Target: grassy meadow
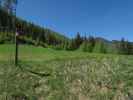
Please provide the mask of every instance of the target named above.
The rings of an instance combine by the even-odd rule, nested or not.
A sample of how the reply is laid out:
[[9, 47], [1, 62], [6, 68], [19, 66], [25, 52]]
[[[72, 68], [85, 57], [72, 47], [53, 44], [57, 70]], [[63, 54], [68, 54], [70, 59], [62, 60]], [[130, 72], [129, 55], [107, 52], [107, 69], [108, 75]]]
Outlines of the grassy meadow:
[[21, 45], [19, 48], [19, 66], [14, 66], [14, 49], [15, 51], [14, 45], [0, 45], [0, 100], [133, 100], [133, 56], [118, 55], [104, 54], [94, 54], [86, 53], [79, 51], [63, 51], [55, 50], [48, 48], [37, 47], [31, 46]]

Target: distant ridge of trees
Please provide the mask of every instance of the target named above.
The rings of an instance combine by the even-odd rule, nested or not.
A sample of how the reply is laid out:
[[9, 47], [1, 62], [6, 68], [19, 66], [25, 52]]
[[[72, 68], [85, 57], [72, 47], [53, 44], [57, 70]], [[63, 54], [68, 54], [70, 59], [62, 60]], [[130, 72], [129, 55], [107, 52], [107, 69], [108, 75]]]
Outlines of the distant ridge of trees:
[[39, 26], [34, 24], [35, 23], [28, 22], [12, 15], [10, 15], [5, 11], [2, 9], [0, 9], [0, 44], [5, 43], [12, 43], [14, 42], [14, 38], [13, 27], [12, 18], [15, 18], [16, 20], [16, 24], [15, 24], [17, 28], [22, 35], [19, 38], [19, 42], [24, 44], [31, 44], [37, 46], [48, 47], [53, 48], [57, 50], [80, 50], [84, 52], [97, 53], [103, 53], [126, 54], [128, 55], [133, 54], [133, 43], [128, 41], [123, 38], [122, 37], [121, 41], [109, 41], [105, 39], [91, 36], [80, 36], [80, 35], [79, 31], [75, 37], [76, 38], [71, 39], [49, 29], [45, 28]]

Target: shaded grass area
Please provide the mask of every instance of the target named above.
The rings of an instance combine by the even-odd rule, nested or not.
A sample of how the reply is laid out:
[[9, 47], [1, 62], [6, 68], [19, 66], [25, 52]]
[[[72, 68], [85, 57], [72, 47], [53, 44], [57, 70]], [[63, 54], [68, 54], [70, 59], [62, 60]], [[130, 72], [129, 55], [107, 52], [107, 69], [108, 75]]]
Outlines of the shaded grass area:
[[[3, 59], [0, 62], [0, 100], [15, 100], [15, 98], [19, 98], [18, 100], [25, 98], [24, 100], [133, 100], [133, 56], [126, 56], [95, 54], [83, 53], [78, 51], [74, 52], [70, 52], [70, 56], [68, 56], [69, 52], [63, 51], [57, 51], [50, 49], [51, 50], [40, 48], [28, 47], [26, 46], [20, 53], [25, 54], [20, 57], [27, 57], [27, 59], [20, 59], [19, 66], [15, 67], [12, 61], [8, 61]], [[0, 55], [4, 55], [4, 53], [9, 51], [3, 50]], [[40, 56], [39, 60], [36, 60], [36, 56]], [[32, 58], [27, 56], [31, 54]], [[36, 54], [39, 50], [40, 53]], [[51, 74], [47, 76], [44, 75]], [[51, 57], [54, 55], [54, 58]], [[82, 54], [81, 56], [78, 54]]]

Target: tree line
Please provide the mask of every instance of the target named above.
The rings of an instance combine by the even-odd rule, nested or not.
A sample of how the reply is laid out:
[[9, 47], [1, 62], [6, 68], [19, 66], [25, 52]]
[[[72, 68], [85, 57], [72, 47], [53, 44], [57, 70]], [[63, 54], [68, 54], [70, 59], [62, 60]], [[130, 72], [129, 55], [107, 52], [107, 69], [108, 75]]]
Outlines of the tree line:
[[[31, 44], [36, 46], [40, 46], [53, 48], [57, 50], [80, 50], [84, 52], [97, 53], [106, 53], [125, 54], [133, 54], [133, 43], [125, 40], [126, 39], [122, 38], [121, 41], [109, 41], [102, 38], [99, 38], [91, 36], [80, 36], [80, 35], [79, 31], [75, 37], [75, 38], [70, 39], [58, 33], [46, 28], [41, 27], [31, 22], [28, 22], [20, 18], [16, 17], [13, 15], [7, 13], [7, 12], [0, 8], [0, 43], [13, 43], [14, 41], [14, 32], [13, 28], [14, 24], [17, 30], [21, 35], [19, 37], [19, 42], [24, 44]], [[15, 19], [15, 23], [13, 21], [13, 19]]]
[[[17, 17], [16, 17], [13, 15], [8, 14], [7, 12], [2, 9], [0, 9], [0, 36], [1, 40], [0, 38], [0, 43], [9, 42], [13, 41], [14, 40], [13, 36], [15, 35], [13, 31], [14, 27], [13, 28], [14, 24], [15, 24], [16, 29], [21, 34], [20, 39], [20, 43], [26, 43], [30, 44], [46, 46], [49, 45], [58, 45], [67, 40], [67, 37], [64, 36], [47, 28], [40, 27], [39, 25], [35, 25], [34, 23], [30, 22], [28, 22]], [[13, 19], [15, 19], [15, 23], [13, 22]]]
[[85, 36], [81, 37], [79, 32], [78, 32], [75, 38], [71, 39], [71, 40], [66, 42], [62, 47], [64, 48], [62, 49], [69, 50], [80, 50], [84, 52], [95, 53], [104, 53], [119, 54], [126, 54], [128, 55], [133, 54], [133, 43], [128, 41], [123, 38], [119, 41], [115, 40], [111, 41], [109, 41], [103, 38], [98, 37], [88, 36], [89, 37]]
[[103, 38], [90, 36], [86, 37], [87, 36], [81, 37], [79, 32], [78, 34], [77, 32], [77, 36], [73, 39], [71, 41], [69, 45], [68, 46], [69, 50], [81, 50], [85, 52], [96, 53], [104, 53], [119, 54], [123, 54], [132, 55], [133, 53], [133, 42], [128, 42], [130, 41], [126, 40], [123, 38], [119, 41], [117, 40], [109, 41]]

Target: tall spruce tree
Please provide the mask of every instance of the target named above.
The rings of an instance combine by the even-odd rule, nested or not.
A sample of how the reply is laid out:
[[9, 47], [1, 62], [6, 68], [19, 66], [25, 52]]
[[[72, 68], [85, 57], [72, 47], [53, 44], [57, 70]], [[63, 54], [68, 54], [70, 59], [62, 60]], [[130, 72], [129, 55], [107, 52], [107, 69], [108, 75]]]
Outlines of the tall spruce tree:
[[74, 46], [76, 46], [73, 48], [78, 49], [79, 48], [83, 41], [82, 37], [81, 37], [79, 32], [77, 32], [77, 34], [74, 40], [75, 44]]

